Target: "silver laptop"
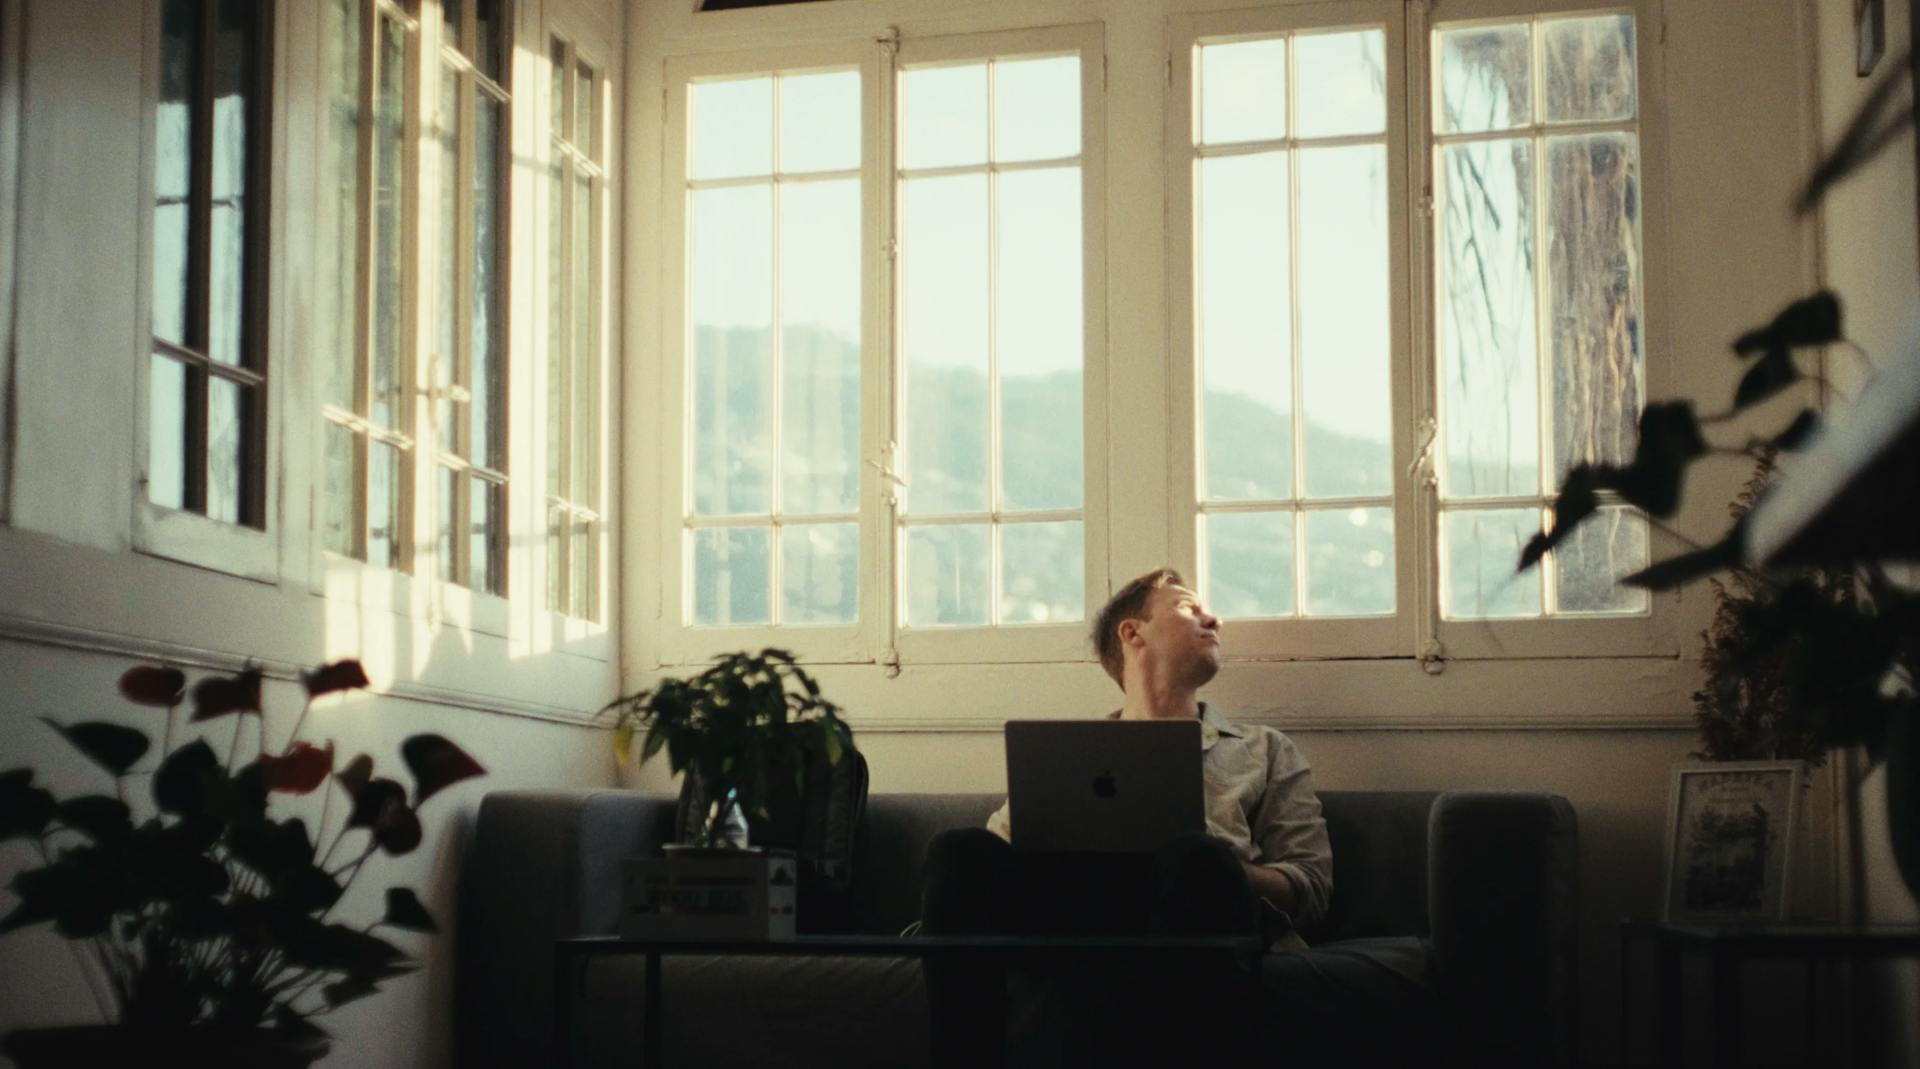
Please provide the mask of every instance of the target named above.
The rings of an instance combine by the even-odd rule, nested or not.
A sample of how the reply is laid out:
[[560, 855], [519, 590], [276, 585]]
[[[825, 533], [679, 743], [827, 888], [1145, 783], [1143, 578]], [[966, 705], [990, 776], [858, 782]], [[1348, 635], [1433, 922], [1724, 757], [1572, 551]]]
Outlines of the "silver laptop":
[[1200, 724], [1198, 720], [1014, 720], [1005, 727], [1012, 846], [1019, 851], [1151, 852], [1176, 835], [1205, 832]]

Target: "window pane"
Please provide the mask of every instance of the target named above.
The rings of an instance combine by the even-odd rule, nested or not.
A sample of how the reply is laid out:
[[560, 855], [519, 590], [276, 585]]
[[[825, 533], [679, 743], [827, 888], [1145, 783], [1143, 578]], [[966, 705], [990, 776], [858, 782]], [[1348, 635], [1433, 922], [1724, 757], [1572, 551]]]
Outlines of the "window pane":
[[1391, 494], [1390, 326], [1386, 170], [1386, 150], [1383, 144], [1301, 150], [1299, 157], [1300, 209], [1298, 301], [1300, 322], [1302, 411], [1305, 415], [1304, 476], [1307, 497], [1372, 496]]
[[1635, 23], [1632, 15], [1607, 15], [1595, 17], [1548, 21], [1542, 25], [1545, 66], [1546, 117], [1548, 121], [1618, 121], [1630, 119], [1636, 114]]
[[572, 422], [573, 439], [571, 501], [595, 508], [598, 503], [600, 436], [598, 375], [602, 358], [598, 318], [600, 285], [598, 267], [599, 240], [595, 219], [595, 196], [588, 175], [578, 171], [574, 177], [573, 222], [575, 342], [573, 348], [573, 395]]
[[771, 173], [773, 168], [772, 78], [761, 78], [700, 83], [691, 86], [691, 119], [690, 130], [691, 158], [690, 179], [711, 179]]
[[1310, 511], [1305, 514], [1306, 562], [1306, 613], [1323, 617], [1391, 614], [1395, 608], [1393, 517], [1391, 508], [1354, 508], [1349, 509]]
[[565, 512], [557, 507], [549, 507], [547, 511], [546, 569], [547, 591], [547, 609], [553, 612], [563, 612], [567, 611], [568, 578], [564, 556], [568, 534], [568, 520]]
[[597, 560], [597, 525], [584, 518], [576, 516], [573, 521], [573, 542], [571, 554], [572, 588], [571, 612], [577, 617], [590, 618], [595, 615], [594, 600], [597, 572], [594, 566]]
[[993, 69], [994, 159], [1002, 162], [1073, 157], [1080, 153], [1081, 112], [1079, 56], [996, 62]]
[[440, 468], [436, 498], [439, 515], [436, 532], [436, 550], [440, 577], [449, 582], [460, 582], [461, 574], [457, 536], [462, 504], [462, 490], [467, 482], [451, 469]]
[[691, 193], [691, 300], [694, 355], [692, 481], [694, 513], [704, 515], [764, 513], [770, 510], [772, 370], [772, 197], [769, 185], [698, 190]]
[[253, 65], [254, 22], [258, 8], [256, 0], [221, 0], [212, 47], [212, 91], [211, 204], [208, 295], [209, 323], [208, 354], [217, 362], [236, 365], [254, 363], [258, 355], [245, 352], [247, 269], [249, 118]]
[[1508, 129], [1529, 124], [1533, 121], [1530, 38], [1527, 24], [1437, 31], [1440, 92], [1437, 126], [1441, 133], [1464, 133]]
[[1541, 610], [1539, 571], [1533, 568], [1522, 574], [1515, 570], [1524, 544], [1540, 529], [1540, 513], [1534, 509], [1464, 510], [1443, 513], [1441, 550], [1446, 572], [1443, 615], [1454, 619], [1538, 616]]
[[854, 170], [860, 167], [862, 113], [859, 71], [844, 71], [821, 74], [782, 77], [779, 82], [780, 92], [779, 171], [787, 173]]
[[1281, 499], [1291, 495], [1293, 454], [1288, 265], [1288, 174], [1286, 153], [1204, 159], [1199, 162], [1197, 301], [1204, 434], [1202, 495], [1209, 500]]
[[591, 160], [598, 162], [601, 158], [600, 145], [600, 127], [598, 83], [592, 68], [582, 62], [575, 69], [575, 125], [572, 143]]
[[969, 65], [911, 69], [902, 74], [903, 166], [910, 169], [987, 163], [987, 69], [985, 63]]
[[1573, 464], [1590, 461], [1624, 464], [1632, 458], [1637, 438], [1637, 421], [1644, 399], [1644, 354], [1641, 342], [1638, 184], [1635, 136], [1623, 132], [1547, 139], [1547, 229], [1553, 393], [1552, 418], [1556, 486]]
[[505, 28], [501, 0], [476, 0], [476, 64], [482, 74], [497, 82], [503, 82], [502, 35]]
[[208, 415], [206, 516], [227, 523], [240, 523], [243, 515], [244, 465], [247, 442], [247, 416], [248, 388], [218, 377], [209, 379]]
[[484, 92], [478, 95], [473, 182], [473, 216], [474, 254], [471, 307], [471, 435], [469, 456], [475, 463], [498, 470], [505, 467], [504, 428], [506, 374], [501, 291], [504, 285], [504, 192], [501, 154], [505, 104]]
[[460, 81], [453, 70], [443, 70], [437, 100], [437, 119], [441, 152], [436, 163], [439, 179], [439, 210], [436, 225], [435, 290], [437, 307], [437, 325], [433, 385], [437, 397], [435, 419], [440, 449], [451, 452], [457, 448], [458, 431], [454, 418], [454, 403], [448, 399], [448, 389], [455, 383], [459, 333], [459, 221], [460, 187], [459, 158], [461, 135]]
[[468, 559], [470, 572], [467, 584], [474, 590], [497, 594], [504, 593], [504, 489], [496, 484], [476, 478], [472, 480], [469, 496]]
[[693, 552], [693, 623], [702, 626], [721, 626], [741, 624], [763, 624], [769, 622], [770, 528], [743, 528], [698, 529], [692, 532]]
[[1002, 572], [1000, 591], [1000, 621], [1007, 624], [1080, 621], [1084, 617], [1085, 571], [1083, 524], [1078, 521], [1042, 523], [1017, 523], [1001, 526]]
[[324, 67], [327, 112], [320, 139], [321, 160], [315, 248], [318, 289], [313, 321], [316, 354], [321, 366], [321, 402], [354, 411], [358, 356], [360, 176], [359, 165], [361, 22], [357, 0], [329, 0], [326, 7]]
[[1383, 133], [1386, 123], [1384, 36], [1378, 29], [1357, 32], [1301, 35], [1293, 39], [1298, 85], [1302, 87], [1297, 116], [1299, 137], [1325, 137]]
[[1211, 144], [1280, 138], [1286, 136], [1286, 82], [1287, 44], [1284, 38], [1203, 46], [1200, 52], [1200, 141]]
[[1083, 501], [1082, 374], [1083, 340], [1081, 206], [1081, 171], [1075, 167], [1004, 173], [998, 177], [997, 308], [996, 339], [1000, 385], [1002, 507], [1008, 510], [1078, 508]]
[[564, 41], [554, 37], [550, 42], [549, 61], [549, 129], [552, 137], [561, 140], [570, 140], [570, 128], [568, 124], [567, 97], [571, 85], [567, 47]]
[[858, 525], [852, 523], [792, 525], [781, 528], [781, 622], [788, 624], [850, 624], [857, 619], [858, 571]]
[[153, 336], [176, 345], [188, 345], [190, 277], [192, 165], [192, 105], [198, 58], [198, 33], [201, 5], [195, 0], [167, 0], [163, 9], [155, 147], [154, 274], [151, 315]]
[[174, 360], [156, 354], [150, 361], [149, 398], [149, 445], [147, 462], [148, 496], [153, 503], [177, 509], [186, 507], [186, 418], [188, 399], [188, 376], [185, 366]]
[[547, 246], [548, 252], [548, 334], [546, 356], [547, 444], [547, 493], [564, 498], [571, 494], [565, 460], [571, 431], [567, 415], [574, 325], [568, 307], [571, 290], [570, 262], [568, 252], [570, 214], [568, 201], [570, 162], [556, 150], [549, 173]]
[[407, 111], [405, 29], [387, 17], [378, 19], [381, 30], [378, 79], [375, 101], [373, 218], [374, 236], [372, 282], [373, 350], [370, 416], [375, 425], [397, 427], [403, 414], [402, 381], [403, 340], [401, 298], [404, 288], [403, 248], [406, 234], [403, 154]]
[[859, 180], [786, 184], [780, 191], [780, 299], [782, 362], [781, 512], [795, 515], [852, 512], [858, 508], [860, 411], [861, 205]]
[[322, 508], [323, 544], [326, 549], [342, 555], [352, 556], [356, 554], [356, 489], [359, 484], [356, 469], [356, 435], [347, 428], [328, 420], [324, 422], [324, 500]]
[[1206, 586], [1202, 597], [1215, 613], [1224, 618], [1286, 617], [1295, 614], [1295, 516], [1290, 510], [1281, 512], [1212, 514], [1202, 517]]
[[906, 626], [983, 626], [989, 624], [990, 557], [988, 524], [909, 527], [906, 532]]
[[[906, 358], [908, 482], [910, 509], [917, 514], [987, 510], [988, 506], [988, 282], [987, 175], [973, 174], [903, 181], [903, 289], [901, 334]], [[978, 597], [984, 607], [985, 584]]]
[[1444, 490], [1449, 498], [1539, 493], [1538, 377], [1535, 315], [1533, 158], [1530, 141], [1499, 140], [1446, 146], [1440, 152], [1445, 213], [1440, 223], [1439, 336], [1445, 417]]
[[1649, 566], [1647, 522], [1626, 508], [1606, 507], [1588, 519], [1552, 552], [1557, 570], [1557, 611], [1569, 614], [1608, 613], [1646, 613], [1651, 606], [1648, 591], [1618, 585], [1619, 578]]
[[372, 441], [369, 445], [369, 474], [367, 504], [367, 560], [373, 565], [390, 568], [399, 566], [402, 544], [401, 509], [402, 465], [399, 451], [391, 445]]
[[440, 4], [443, 16], [444, 28], [444, 42], [455, 49], [461, 47], [461, 28], [463, 23], [464, 7], [472, 0], [441, 0]]

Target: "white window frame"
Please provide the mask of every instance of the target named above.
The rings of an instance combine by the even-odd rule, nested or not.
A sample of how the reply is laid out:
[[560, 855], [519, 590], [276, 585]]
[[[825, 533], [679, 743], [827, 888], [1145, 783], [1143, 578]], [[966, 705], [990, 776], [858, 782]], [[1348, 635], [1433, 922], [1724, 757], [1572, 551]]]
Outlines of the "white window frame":
[[[1085, 633], [1108, 588], [1105, 245], [1105, 132], [1103, 30], [1095, 24], [865, 43], [846, 43], [669, 58], [666, 63], [661, 286], [662, 428], [658, 535], [662, 629], [661, 663], [692, 664], [721, 651], [759, 645], [784, 646], [811, 663], [949, 663], [1083, 661], [1090, 657]], [[1086, 606], [1082, 622], [959, 628], [907, 628], [897, 560], [901, 529], [893, 466], [901, 431], [897, 326], [896, 163], [898, 72], [902, 65], [1069, 53], [1080, 57], [1083, 278], [1083, 524]], [[862, 323], [859, 620], [853, 625], [691, 627], [688, 597], [688, 343], [687, 145], [689, 86], [701, 80], [851, 68], [862, 74]]]
[[[1409, 6], [1412, 70], [1422, 86], [1431, 86], [1436, 70], [1431, 51], [1434, 29], [1458, 24], [1511, 22], [1567, 15], [1632, 14], [1635, 20], [1641, 240], [1643, 339], [1645, 351], [1645, 395], [1648, 400], [1672, 396], [1672, 348], [1666, 301], [1664, 80], [1659, 37], [1663, 23], [1659, 8], [1649, 0], [1629, 4], [1583, 3], [1578, 0], [1449, 0], [1443, 18], [1428, 19], [1417, 6]], [[1421, 500], [1421, 527], [1427, 538], [1426, 576], [1432, 585], [1419, 622], [1421, 651], [1455, 659], [1578, 658], [1679, 655], [1678, 594], [1651, 594], [1648, 612], [1637, 615], [1444, 620], [1440, 614], [1440, 504], [1436, 482], [1429, 478]], [[1415, 370], [1421, 384], [1425, 418], [1440, 419], [1437, 354], [1431, 332], [1439, 271], [1435, 213], [1430, 210], [1434, 179], [1431, 100], [1410, 117], [1410, 156], [1420, 168], [1427, 206], [1415, 268], [1421, 274], [1421, 312], [1427, 324]], [[1685, 548], [1657, 528], [1649, 530], [1649, 560], [1656, 561]]]
[[[16, 344], [14, 336], [18, 254], [18, 205], [23, 67], [24, 0], [0, 0], [0, 382], [12, 383]], [[13, 429], [9, 423], [11, 413], [0, 409], [0, 524], [10, 523], [13, 480]]]
[[[287, 257], [270, 254], [262, 271], [248, 281], [265, 284], [266, 293], [248, 296], [263, 312], [267, 323], [259, 340], [266, 350], [268, 371], [261, 390], [261, 529], [226, 523], [199, 513], [174, 509], [150, 501], [147, 492], [150, 463], [151, 363], [153, 358], [154, 196], [157, 166], [156, 110], [159, 96], [162, 0], [149, 0], [143, 5], [140, 203], [136, 222], [139, 261], [134, 344], [134, 483], [131, 489], [131, 536], [135, 551], [268, 584], [280, 583], [284, 508], [281, 499], [282, 439], [290, 369], [286, 305]], [[269, 68], [255, 86], [268, 92], [268, 143], [249, 147], [250, 162], [256, 148], [268, 154], [264, 227], [269, 249], [289, 249], [286, 203], [290, 120], [287, 50], [292, 17], [285, 11], [272, 11], [267, 55], [260, 58]]]
[[[412, 27], [405, 58], [407, 107], [403, 120], [403, 139], [408, 149], [402, 161], [406, 225], [401, 238], [402, 280], [402, 350], [400, 366], [400, 434], [411, 438], [410, 456], [403, 465], [399, 564], [392, 568], [329, 550], [324, 539], [327, 417], [317, 410], [321, 402], [317, 363], [331, 354], [316, 354], [312, 380], [315, 406], [309, 470], [314, 500], [309, 555], [309, 588], [315, 595], [354, 602], [368, 608], [425, 619], [429, 614], [428, 585], [420, 580], [424, 568], [437, 567], [425, 522], [432, 504], [430, 483], [422, 478], [422, 457], [434, 429], [423, 378], [422, 272], [428, 267], [422, 239], [424, 102], [422, 97], [424, 40], [427, 33], [424, 1], [408, 14], [406, 0], [358, 0], [362, 41], [360, 96], [364, 107], [374, 91], [367, 81], [374, 69], [379, 7], [395, 8]], [[363, 130], [355, 146], [361, 185], [356, 198], [357, 305], [353, 311], [362, 359], [372, 330], [366, 248], [370, 241], [371, 160], [367, 151], [372, 133]], [[318, 142], [328, 136], [326, 61], [329, 52], [324, 15], [315, 18], [319, 33], [315, 88], [315, 168], [323, 158]], [[357, 510], [365, 508], [367, 481], [356, 483]], [[325, 195], [324, 175], [314, 194]]]
[[[1196, 59], [1200, 45], [1324, 30], [1376, 28], [1383, 32], [1387, 74], [1386, 105], [1387, 193], [1390, 367], [1389, 371], [1396, 608], [1392, 616], [1232, 619], [1229, 660], [1291, 660], [1404, 655], [1412, 646], [1421, 527], [1412, 521], [1414, 492], [1405, 474], [1413, 458], [1413, 390], [1409, 375], [1411, 340], [1407, 158], [1404, 149], [1408, 102], [1405, 62], [1405, 5], [1397, 0], [1348, 0], [1341, 2], [1180, 16], [1170, 18], [1171, 80], [1166, 106], [1168, 226], [1168, 346], [1173, 413], [1169, 454], [1169, 543], [1171, 560], [1196, 584], [1200, 578], [1198, 475], [1201, 453], [1195, 251], [1194, 164], [1203, 153], [1197, 148], [1195, 102]], [[1292, 123], [1285, 138], [1275, 140], [1297, 158]], [[1288, 63], [1291, 101], [1297, 64]], [[1298, 286], [1298, 270], [1289, 272], [1290, 285]], [[1311, 503], [1303, 497], [1292, 504], [1296, 510]], [[1289, 349], [1296, 364], [1300, 356], [1297, 346]]]
[[[576, 62], [585, 62], [596, 71], [596, 119], [600, 149], [597, 187], [600, 209], [593, 222], [600, 240], [596, 279], [600, 293], [595, 335], [601, 389], [596, 396], [598, 436], [599, 566], [594, 577], [597, 619], [550, 611], [545, 595], [548, 586], [545, 511], [553, 488], [546, 486], [547, 457], [556, 444], [547, 440], [547, 409], [551, 388], [543, 360], [537, 360], [532, 436], [540, 462], [527, 482], [538, 482], [540, 549], [528, 559], [528, 594], [533, 602], [534, 633], [549, 648], [608, 663], [613, 658], [613, 622], [619, 607], [615, 598], [621, 497], [617, 492], [613, 428], [620, 386], [618, 333], [623, 322], [615, 247], [622, 190], [620, 166], [622, 162], [620, 55], [611, 38], [591, 19], [548, 0], [541, 38], [549, 52], [556, 38], [569, 43]], [[533, 217], [540, 232], [535, 314], [537, 338], [548, 337], [552, 307], [547, 256], [555, 236], [549, 228], [551, 180], [542, 180]], [[523, 95], [538, 97], [543, 163], [551, 164], [551, 77], [538, 92]]]
[[[871, 44], [841, 44], [670, 58], [666, 64], [665, 147], [660, 211], [663, 254], [660, 347], [664, 364], [659, 404], [662, 433], [658, 554], [665, 663], [695, 663], [727, 650], [759, 646], [779, 646], [812, 663], [857, 663], [875, 660], [875, 624], [886, 603], [878, 598], [886, 555], [876, 535], [881, 516], [875, 478], [885, 394], [880, 390], [886, 325], [871, 298], [882, 261], [883, 202], [874, 185], [881, 135], [874, 87], [881, 76], [880, 50]], [[858, 483], [859, 565], [858, 620], [853, 625], [791, 625], [691, 626], [689, 517], [691, 512], [690, 357], [690, 309], [687, 175], [690, 87], [697, 82], [772, 74], [791, 74], [858, 69], [862, 83], [862, 202], [861, 470]], [[749, 515], [740, 521], [756, 526], [769, 518]], [[773, 554], [779, 551], [777, 537], [770, 542]]]
[[[887, 498], [890, 560], [888, 574], [890, 648], [881, 659], [906, 663], [1004, 663], [1090, 660], [1089, 627], [1109, 588], [1108, 444], [1106, 354], [1106, 149], [1104, 29], [1099, 23], [1028, 30], [1015, 30], [904, 40], [899, 44], [883, 86], [890, 123], [885, 180], [892, 242], [899, 236], [897, 133], [902, 116], [898, 108], [899, 71], [911, 66], [1078, 54], [1080, 70], [1083, 358], [1082, 369], [1083, 498], [1080, 510], [1084, 552], [1083, 613], [1078, 621], [974, 627], [906, 627], [906, 589], [899, 559], [906, 531], [895, 496]], [[897, 315], [901, 290], [896, 257], [887, 293], [889, 443], [905, 441], [904, 376]], [[989, 600], [999, 599], [999, 569], [989, 568]], [[1000, 442], [989, 442], [990, 464], [998, 459]]]

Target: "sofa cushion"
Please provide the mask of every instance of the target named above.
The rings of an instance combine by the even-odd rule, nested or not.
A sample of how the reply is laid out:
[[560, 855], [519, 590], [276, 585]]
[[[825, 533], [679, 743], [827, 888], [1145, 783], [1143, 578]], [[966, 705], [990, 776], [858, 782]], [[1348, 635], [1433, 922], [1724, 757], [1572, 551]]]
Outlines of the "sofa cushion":
[[1382, 936], [1428, 936], [1431, 930], [1428, 909], [1427, 859], [1430, 811], [1439, 794], [1432, 792], [1321, 791], [1320, 795], [1332, 853], [1334, 890], [1326, 917], [1302, 931], [1309, 944]]

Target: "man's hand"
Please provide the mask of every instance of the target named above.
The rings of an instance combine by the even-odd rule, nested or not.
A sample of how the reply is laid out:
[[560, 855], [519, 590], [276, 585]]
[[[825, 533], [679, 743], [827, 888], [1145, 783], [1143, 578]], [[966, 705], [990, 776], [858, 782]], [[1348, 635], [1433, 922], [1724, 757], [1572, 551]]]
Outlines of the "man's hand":
[[1242, 862], [1255, 894], [1291, 916], [1297, 909], [1299, 904], [1298, 892], [1293, 882], [1283, 871], [1273, 868]]

